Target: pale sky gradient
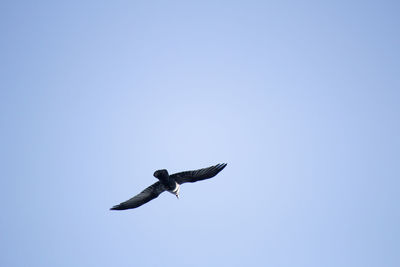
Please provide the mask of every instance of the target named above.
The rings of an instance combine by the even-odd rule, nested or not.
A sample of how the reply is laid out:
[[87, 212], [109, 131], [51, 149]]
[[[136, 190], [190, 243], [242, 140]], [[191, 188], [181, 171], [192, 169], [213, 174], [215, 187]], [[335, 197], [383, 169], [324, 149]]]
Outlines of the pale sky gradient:
[[[0, 87], [0, 123], [1, 209], [0, 266], [10, 267], [133, 266], [178, 266], [365, 267], [400, 267], [400, 5], [398, 1], [43, 1], [3, 1], [0, 5]], [[126, 211], [109, 211], [110, 207], [133, 196], [155, 181], [152, 175], [156, 169], [166, 168], [171, 172], [201, 168], [226, 161], [229, 165], [214, 179], [182, 186], [180, 200], [167, 193], [138, 209]]]

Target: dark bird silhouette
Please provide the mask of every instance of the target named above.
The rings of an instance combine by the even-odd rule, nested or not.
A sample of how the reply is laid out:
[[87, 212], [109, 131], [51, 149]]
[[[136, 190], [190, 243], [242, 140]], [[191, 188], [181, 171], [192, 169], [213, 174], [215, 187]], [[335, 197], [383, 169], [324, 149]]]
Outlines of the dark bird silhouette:
[[215, 176], [222, 170], [226, 167], [227, 163], [222, 163], [224, 164], [219, 164], [206, 168], [190, 171], [186, 171], [173, 174], [169, 175], [167, 170], [165, 169], [155, 171], [153, 175], [159, 180], [155, 183], [148, 187], [140, 193], [132, 198], [126, 201], [112, 207], [110, 210], [120, 210], [131, 209], [136, 208], [148, 202], [153, 199], [157, 198], [162, 192], [167, 191], [175, 195], [179, 200], [179, 193], [181, 184], [189, 182], [191, 183], [211, 178]]

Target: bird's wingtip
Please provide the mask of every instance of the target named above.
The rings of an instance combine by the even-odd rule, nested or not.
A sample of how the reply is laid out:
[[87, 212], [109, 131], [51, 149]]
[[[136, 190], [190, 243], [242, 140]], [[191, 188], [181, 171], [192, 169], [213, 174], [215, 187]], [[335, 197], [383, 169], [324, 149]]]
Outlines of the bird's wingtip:
[[112, 210], [120, 210], [120, 205], [116, 205], [111, 208], [109, 209]]
[[227, 166], [227, 163], [222, 163], [217, 165], [219, 169], [220, 167], [221, 170]]

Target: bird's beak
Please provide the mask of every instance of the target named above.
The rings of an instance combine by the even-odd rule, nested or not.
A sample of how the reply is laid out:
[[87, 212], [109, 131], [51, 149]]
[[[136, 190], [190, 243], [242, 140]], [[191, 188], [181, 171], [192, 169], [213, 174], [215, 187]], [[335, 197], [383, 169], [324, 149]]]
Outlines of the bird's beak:
[[179, 199], [179, 195], [177, 193], [176, 195], [177, 199]]

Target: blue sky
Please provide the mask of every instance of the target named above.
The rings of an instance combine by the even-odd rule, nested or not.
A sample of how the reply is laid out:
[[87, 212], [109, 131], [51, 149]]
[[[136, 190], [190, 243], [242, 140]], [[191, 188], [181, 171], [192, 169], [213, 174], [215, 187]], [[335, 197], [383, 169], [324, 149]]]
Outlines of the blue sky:
[[[0, 266], [297, 266], [399, 266], [400, 228], [399, 192], [400, 184], [400, 106], [400, 33], [399, 4], [395, 1], [158, 1], [71, 1], [60, 3], [52, 1], [16, 1], [0, 3], [1, 59], [0, 70], [1, 181]], [[180, 201], [168, 193], [138, 209], [119, 212], [108, 211], [110, 207], [133, 196], [155, 181], [152, 175], [156, 169], [167, 168], [171, 173], [210, 166], [221, 161], [229, 165], [214, 179], [182, 186]]]

